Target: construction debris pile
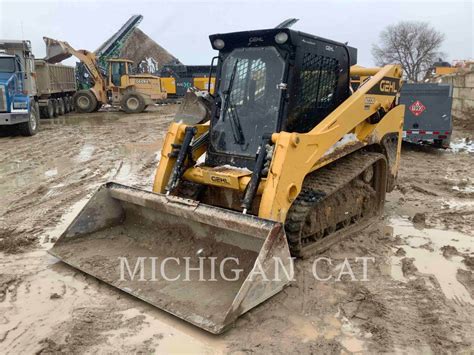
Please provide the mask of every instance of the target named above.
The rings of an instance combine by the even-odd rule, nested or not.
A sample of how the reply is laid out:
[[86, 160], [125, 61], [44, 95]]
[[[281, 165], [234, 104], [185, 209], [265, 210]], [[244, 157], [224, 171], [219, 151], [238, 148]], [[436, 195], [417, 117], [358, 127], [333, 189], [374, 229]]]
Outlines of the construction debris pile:
[[[144, 62], [156, 62], [157, 66], [155, 70], [159, 71], [163, 65], [173, 63], [181, 63], [178, 59], [153, 40], [146, 34], [138, 28], [135, 28], [124, 43], [119, 56], [133, 61], [135, 68]], [[150, 70], [150, 72], [155, 72], [154, 70]]]

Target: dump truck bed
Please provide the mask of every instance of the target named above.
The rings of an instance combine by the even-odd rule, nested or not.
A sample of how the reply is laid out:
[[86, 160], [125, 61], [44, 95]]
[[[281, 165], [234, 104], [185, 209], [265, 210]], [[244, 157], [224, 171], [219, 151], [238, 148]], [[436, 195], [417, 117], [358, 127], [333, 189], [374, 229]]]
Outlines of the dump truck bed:
[[44, 60], [36, 59], [35, 62], [37, 78], [37, 92], [39, 96], [48, 96], [54, 94], [69, 92], [74, 92], [76, 88], [75, 71], [74, 67], [57, 64], [52, 64], [48, 63]]

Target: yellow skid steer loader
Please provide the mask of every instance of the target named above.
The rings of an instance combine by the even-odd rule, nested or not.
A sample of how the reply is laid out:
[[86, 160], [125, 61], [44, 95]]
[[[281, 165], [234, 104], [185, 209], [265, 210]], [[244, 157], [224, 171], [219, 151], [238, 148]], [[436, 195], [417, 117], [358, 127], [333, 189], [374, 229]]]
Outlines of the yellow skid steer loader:
[[[292, 279], [293, 257], [304, 257], [324, 250], [342, 238], [363, 227], [381, 213], [386, 191], [393, 189], [399, 163], [404, 107], [398, 104], [402, 70], [398, 65], [388, 65], [382, 68], [364, 68], [356, 66], [356, 50], [344, 44], [285, 28], [210, 35], [210, 42], [218, 54], [215, 97], [188, 97], [166, 134], [152, 192], [112, 183], [101, 187], [54, 245], [50, 252], [65, 262], [118, 288], [213, 333], [221, 333], [242, 314], [282, 290]], [[351, 87], [351, 77], [360, 83], [355, 92]]]

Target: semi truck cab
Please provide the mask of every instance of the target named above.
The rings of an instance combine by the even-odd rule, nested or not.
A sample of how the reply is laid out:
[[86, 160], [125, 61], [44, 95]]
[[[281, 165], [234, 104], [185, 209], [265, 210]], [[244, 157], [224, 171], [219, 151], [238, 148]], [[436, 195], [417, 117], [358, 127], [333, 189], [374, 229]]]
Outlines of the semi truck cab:
[[0, 40], [0, 126], [8, 126], [17, 125], [23, 135], [31, 136], [37, 133], [39, 126], [39, 108], [35, 98], [36, 92], [34, 56], [31, 51], [31, 45], [29, 41], [4, 41]]

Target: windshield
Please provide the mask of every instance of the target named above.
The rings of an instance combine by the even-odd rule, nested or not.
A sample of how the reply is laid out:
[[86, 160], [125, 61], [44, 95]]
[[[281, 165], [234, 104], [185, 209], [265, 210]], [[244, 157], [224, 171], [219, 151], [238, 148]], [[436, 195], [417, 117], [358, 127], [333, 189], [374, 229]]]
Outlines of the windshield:
[[14, 58], [8, 57], [0, 57], [0, 72], [4, 72], [11, 73], [15, 72], [15, 63]]
[[255, 156], [258, 147], [264, 134], [270, 134], [276, 132], [282, 91], [277, 85], [282, 83], [285, 66], [285, 61], [274, 47], [256, 47], [254, 48], [242, 48], [236, 49], [223, 61], [221, 76], [221, 81], [218, 94], [222, 100], [220, 118], [215, 122], [211, 139], [211, 143], [216, 151], [240, 155]]

